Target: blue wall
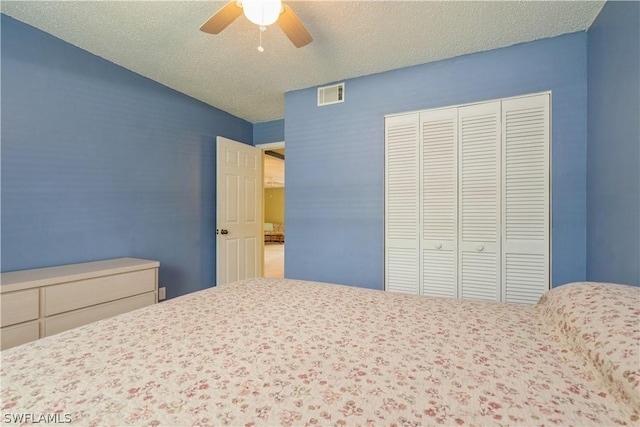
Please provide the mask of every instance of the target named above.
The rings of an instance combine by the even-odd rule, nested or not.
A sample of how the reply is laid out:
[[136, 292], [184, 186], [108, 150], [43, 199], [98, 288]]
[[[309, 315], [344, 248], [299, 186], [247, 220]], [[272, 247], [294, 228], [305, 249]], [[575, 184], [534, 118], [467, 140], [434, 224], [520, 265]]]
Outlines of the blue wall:
[[335, 282], [379, 289], [383, 288], [384, 146], [383, 116], [387, 114], [452, 105], [551, 90], [553, 120], [552, 143], [552, 228], [552, 285], [585, 279], [586, 264], [587, 34], [582, 32], [383, 73], [346, 81], [345, 103], [322, 107], [316, 107], [316, 87], [286, 94], [285, 130], [287, 151], [286, 190], [287, 241], [285, 259], [286, 277]]
[[255, 123], [253, 126], [253, 139], [254, 145], [276, 142], [280, 142], [285, 140], [284, 135], [285, 128], [284, 127], [284, 119]]
[[171, 297], [210, 286], [215, 283], [215, 138], [220, 135], [247, 143], [252, 143], [252, 127], [250, 123], [199, 102], [6, 16], [1, 15], [2, 44], [2, 118], [1, 200], [2, 206], [1, 269], [8, 271], [126, 256], [154, 259], [161, 261], [160, 280]]
[[587, 276], [588, 280], [640, 285], [640, 3], [608, 1], [588, 33], [588, 152], [587, 199], [588, 217]]

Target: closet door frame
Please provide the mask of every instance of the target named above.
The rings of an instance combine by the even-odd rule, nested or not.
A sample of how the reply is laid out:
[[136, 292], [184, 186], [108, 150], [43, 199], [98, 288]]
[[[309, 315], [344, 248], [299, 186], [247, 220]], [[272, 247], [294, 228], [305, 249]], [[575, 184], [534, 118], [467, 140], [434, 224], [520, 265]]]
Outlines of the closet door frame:
[[[389, 291], [387, 279], [387, 253], [388, 248], [387, 233], [387, 143], [387, 133], [386, 120], [390, 118], [406, 116], [412, 114], [470, 106], [498, 101], [503, 101], [537, 96], [540, 95], [548, 95], [549, 103], [548, 127], [549, 125], [548, 144], [548, 196], [549, 200], [548, 209], [548, 289], [551, 289], [553, 285], [553, 224], [553, 155], [553, 127], [552, 90], [536, 92], [501, 98], [497, 98], [475, 102], [438, 107], [420, 110], [416, 110], [386, 115], [384, 116], [385, 120], [385, 182], [384, 186], [385, 198], [384, 239], [385, 237], [384, 248], [385, 257], [384, 264], [385, 268], [384, 289]], [[422, 277], [422, 268], [420, 265], [419, 270], [419, 281]], [[421, 195], [418, 193], [419, 203], [420, 207], [422, 204]], [[505, 297], [502, 294], [504, 286], [501, 285], [501, 299]], [[421, 282], [418, 287], [418, 292], [421, 293]], [[419, 251], [422, 251], [422, 247], [418, 247]], [[458, 298], [462, 297], [459, 293]]]

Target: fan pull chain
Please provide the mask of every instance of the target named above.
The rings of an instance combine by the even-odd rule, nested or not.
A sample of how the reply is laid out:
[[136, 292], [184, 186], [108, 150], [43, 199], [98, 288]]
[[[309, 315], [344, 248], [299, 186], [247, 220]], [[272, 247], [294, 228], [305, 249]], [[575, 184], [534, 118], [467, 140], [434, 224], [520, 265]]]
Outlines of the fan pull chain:
[[264, 49], [262, 45], [262, 35], [266, 28], [265, 26], [261, 26], [259, 27], [260, 33], [259, 40], [259, 45], [257, 49], [260, 53], [264, 52]]

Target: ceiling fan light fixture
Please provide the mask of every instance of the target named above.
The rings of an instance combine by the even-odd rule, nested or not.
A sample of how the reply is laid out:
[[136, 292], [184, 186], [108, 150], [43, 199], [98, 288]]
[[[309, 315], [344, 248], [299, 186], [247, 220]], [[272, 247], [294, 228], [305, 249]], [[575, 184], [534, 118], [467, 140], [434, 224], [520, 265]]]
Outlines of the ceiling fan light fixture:
[[259, 26], [260, 34], [266, 30], [266, 26], [276, 23], [297, 49], [312, 43], [313, 39], [298, 17], [289, 6], [285, 4], [280, 0], [231, 0], [206, 21], [200, 28], [201, 31], [211, 34], [218, 34], [232, 23], [240, 16], [244, 13], [247, 19]]
[[260, 26], [267, 26], [276, 22], [280, 14], [282, 6], [281, 0], [242, 0], [243, 11], [248, 20]]

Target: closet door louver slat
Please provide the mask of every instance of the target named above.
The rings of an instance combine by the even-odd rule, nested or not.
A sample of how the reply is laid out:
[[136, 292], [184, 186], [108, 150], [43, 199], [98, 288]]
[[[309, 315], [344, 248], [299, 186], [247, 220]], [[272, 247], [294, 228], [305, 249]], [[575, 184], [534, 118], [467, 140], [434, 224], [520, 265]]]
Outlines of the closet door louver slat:
[[504, 166], [502, 174], [503, 221], [502, 250], [503, 301], [515, 303], [535, 303], [549, 288], [549, 256], [550, 240], [549, 207], [550, 203], [549, 126], [549, 97], [547, 94], [503, 101], [502, 106], [503, 131], [502, 136], [502, 150], [504, 158]]
[[417, 254], [417, 250], [412, 249], [394, 248], [388, 248], [387, 253], [387, 267], [386, 271], [387, 277], [387, 290], [389, 291], [413, 294], [418, 294], [418, 271], [417, 267], [418, 263]]
[[385, 289], [389, 291], [418, 294], [420, 281], [419, 246], [419, 201], [417, 196], [419, 192], [419, 115], [416, 113], [411, 115], [387, 118], [385, 122], [385, 224]]
[[496, 295], [498, 287], [497, 266], [497, 253], [489, 253], [466, 251], [462, 253], [461, 261], [463, 266], [462, 277], [463, 275], [463, 283], [461, 295], [462, 299], [472, 299], [496, 301]]
[[459, 142], [459, 234], [459, 295], [466, 298], [499, 301], [501, 297], [500, 286], [500, 175], [501, 168], [500, 149], [501, 126], [500, 121], [500, 101], [458, 108]]
[[422, 166], [420, 170], [422, 177], [422, 243], [422, 294], [432, 296], [457, 297], [457, 291], [457, 130], [457, 108], [424, 112], [420, 113], [421, 147]]

